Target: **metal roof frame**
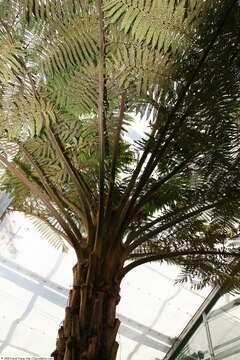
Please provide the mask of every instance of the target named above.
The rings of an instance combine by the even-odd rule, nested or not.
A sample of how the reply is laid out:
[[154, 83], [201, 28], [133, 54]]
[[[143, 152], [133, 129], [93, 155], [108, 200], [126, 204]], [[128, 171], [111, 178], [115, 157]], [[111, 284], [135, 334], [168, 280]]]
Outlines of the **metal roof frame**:
[[168, 351], [163, 360], [175, 360], [176, 358], [192, 336], [195, 332], [203, 320], [203, 314], [208, 314], [209, 312], [221, 296], [222, 294], [222, 290], [220, 286], [216, 286], [210, 293], [207, 297], [203, 302], [199, 308], [180, 334], [169, 351]]

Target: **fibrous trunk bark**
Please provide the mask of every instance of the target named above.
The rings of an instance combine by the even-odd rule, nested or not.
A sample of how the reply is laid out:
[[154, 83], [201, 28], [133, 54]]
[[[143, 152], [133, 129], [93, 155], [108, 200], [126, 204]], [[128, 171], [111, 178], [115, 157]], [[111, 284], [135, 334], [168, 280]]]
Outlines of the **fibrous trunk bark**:
[[55, 360], [115, 360], [117, 354], [118, 344], [115, 340], [119, 328], [120, 322], [116, 317], [116, 307], [120, 299], [120, 286], [119, 267], [117, 271], [103, 266], [95, 255], [91, 254], [88, 259], [84, 262], [76, 264], [73, 269], [73, 287], [69, 293], [68, 304], [65, 311], [65, 318], [58, 331], [58, 336], [56, 345], [56, 349], [52, 354]]

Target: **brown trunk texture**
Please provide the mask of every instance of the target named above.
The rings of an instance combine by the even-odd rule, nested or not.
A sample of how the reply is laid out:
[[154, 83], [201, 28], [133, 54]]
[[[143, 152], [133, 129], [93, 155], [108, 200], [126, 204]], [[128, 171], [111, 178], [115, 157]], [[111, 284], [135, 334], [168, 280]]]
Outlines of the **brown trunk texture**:
[[120, 322], [116, 317], [116, 307], [120, 299], [120, 281], [116, 274], [112, 271], [111, 267], [107, 270], [100, 264], [98, 259], [95, 255], [91, 254], [86, 262], [78, 263], [73, 267], [73, 287], [69, 293], [68, 304], [65, 310], [65, 318], [58, 331], [58, 336], [56, 344], [56, 349], [51, 355], [56, 360], [115, 360], [118, 348], [118, 344], [115, 340], [119, 328]]

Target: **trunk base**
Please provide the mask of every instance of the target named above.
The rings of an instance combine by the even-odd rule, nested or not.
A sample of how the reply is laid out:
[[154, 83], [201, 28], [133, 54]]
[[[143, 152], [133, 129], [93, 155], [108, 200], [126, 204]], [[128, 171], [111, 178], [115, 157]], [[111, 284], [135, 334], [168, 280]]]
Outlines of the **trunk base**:
[[108, 276], [103, 276], [98, 260], [95, 256], [90, 255], [89, 261], [81, 264], [76, 264], [73, 269], [73, 288], [69, 291], [68, 305], [65, 310], [65, 318], [58, 331], [58, 336], [56, 344], [56, 349], [51, 355], [56, 360], [115, 360], [117, 355], [118, 344], [115, 340], [120, 324], [119, 319], [116, 319], [116, 308], [120, 298], [120, 282], [109, 272]]

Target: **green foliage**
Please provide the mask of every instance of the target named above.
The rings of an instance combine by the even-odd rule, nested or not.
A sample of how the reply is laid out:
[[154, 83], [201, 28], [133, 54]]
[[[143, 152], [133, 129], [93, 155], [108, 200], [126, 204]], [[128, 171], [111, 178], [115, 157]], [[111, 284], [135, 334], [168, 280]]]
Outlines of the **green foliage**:
[[[151, 48], [166, 52], [172, 49], [176, 50], [180, 46], [183, 46], [184, 41], [188, 41], [192, 30], [187, 26], [199, 15], [200, 9], [203, 10], [203, 7], [198, 5], [196, 1], [187, 2], [185, 1], [181, 1], [177, 4], [177, 2], [165, 0], [160, 2], [156, 0], [139, 1], [115, 0], [106, 2], [105, 9], [107, 17], [110, 19], [110, 23], [119, 23], [120, 30], [124, 31], [124, 33], [128, 34], [138, 42], [142, 42]], [[189, 11], [190, 7], [194, 8], [193, 12]]]
[[60, 250], [62, 250], [62, 252], [66, 252], [68, 251], [68, 247], [65, 242], [63, 238], [59, 235], [58, 235], [54, 229], [59, 229], [59, 224], [54, 221], [54, 219], [51, 221], [32, 216], [28, 216], [33, 225], [39, 234], [42, 238], [47, 240], [51, 245]]
[[[124, 260], [132, 259], [132, 265], [136, 260], [149, 261], [153, 255], [182, 267], [183, 271], [180, 281], [199, 279], [197, 286], [225, 281], [231, 277], [238, 249], [227, 247], [228, 239], [235, 238], [239, 227], [240, 183], [239, 144], [239, 7], [236, 2], [223, 1], [171, 0], [105, 0], [102, 5], [104, 27], [100, 26], [101, 12], [94, 1], [62, 0], [1, 0], [0, 5], [0, 160], [8, 169], [1, 179], [0, 189], [11, 193], [13, 210], [23, 211], [39, 220], [38, 227], [42, 234], [47, 235], [52, 244], [63, 247], [63, 238], [69, 242], [77, 252], [86, 237], [88, 250], [99, 249], [102, 257], [107, 256], [109, 248], [117, 251], [119, 243], [125, 247]], [[136, 140], [131, 139], [136, 120], [137, 114], [145, 129]], [[236, 274], [230, 288], [240, 288], [240, 279]], [[54, 228], [59, 237], [53, 238]]]

